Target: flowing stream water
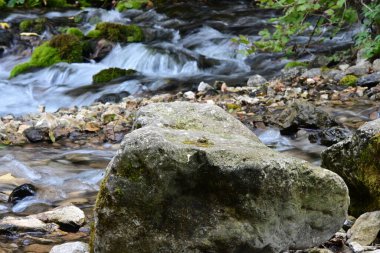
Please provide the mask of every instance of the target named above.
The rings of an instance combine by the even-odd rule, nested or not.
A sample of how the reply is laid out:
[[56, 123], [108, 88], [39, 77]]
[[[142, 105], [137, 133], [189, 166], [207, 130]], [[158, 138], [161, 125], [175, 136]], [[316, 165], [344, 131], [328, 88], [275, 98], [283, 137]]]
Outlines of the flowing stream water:
[[[218, 1], [207, 5], [185, 3], [173, 5], [162, 9], [142, 11], [132, 10], [121, 13], [113, 10], [91, 9], [41, 13], [28, 13], [19, 11], [12, 13], [1, 13], [0, 18], [9, 23], [15, 23], [24, 19], [44, 16], [50, 20], [69, 20], [76, 16], [81, 16], [83, 21], [79, 27], [84, 33], [94, 28], [96, 22], [103, 21], [138, 24], [144, 28], [147, 40], [143, 43], [131, 43], [127, 45], [116, 45], [110, 54], [99, 62], [77, 63], [72, 64], [62, 63], [34, 72], [20, 75], [12, 79], [8, 79], [12, 66], [28, 60], [30, 56], [26, 56], [8, 49], [0, 59], [0, 115], [13, 114], [18, 115], [37, 112], [39, 105], [45, 105], [47, 111], [52, 112], [62, 107], [88, 105], [104, 94], [126, 91], [134, 95], [138, 95], [148, 91], [153, 93], [170, 90], [188, 90], [198, 85], [200, 81], [213, 82], [220, 79], [230, 84], [244, 84], [250, 75], [257, 73], [267, 77], [274, 77], [288, 61], [279, 54], [258, 54], [248, 57], [238, 53], [239, 46], [231, 42], [232, 38], [242, 33], [248, 35], [251, 40], [258, 39], [258, 31], [269, 25], [267, 19], [276, 15], [276, 11], [251, 8], [250, 1]], [[106, 166], [118, 146], [106, 145], [93, 149], [57, 149], [51, 146], [34, 146], [0, 148], [0, 191], [9, 193], [15, 186], [25, 182], [34, 184], [39, 190], [35, 197], [28, 198], [13, 207], [0, 203], [0, 214], [28, 214], [70, 201], [84, 208], [93, 206], [95, 197]], [[288, 152], [317, 164], [319, 163], [319, 154], [323, 147], [309, 143], [306, 137], [292, 138], [282, 137], [277, 129], [256, 132], [264, 143], [282, 152]], [[136, 70], [141, 74], [134, 79], [101, 87], [91, 87], [93, 74], [110, 67], [129, 68]], [[316, 52], [343, 48], [352, 43], [352, 31], [348, 31], [333, 40], [327, 41], [312, 50]], [[306, 42], [308, 37], [299, 36], [296, 40]], [[41, 36], [48, 38], [53, 35], [48, 31]], [[360, 117], [360, 110], [355, 115]]]

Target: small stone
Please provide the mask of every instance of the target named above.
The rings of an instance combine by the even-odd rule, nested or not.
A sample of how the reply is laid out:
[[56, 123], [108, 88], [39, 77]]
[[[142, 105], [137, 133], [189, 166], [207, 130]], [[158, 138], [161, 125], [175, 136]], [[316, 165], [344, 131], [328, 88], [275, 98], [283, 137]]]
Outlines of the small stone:
[[321, 76], [322, 72], [320, 68], [313, 68], [308, 70], [300, 76], [303, 78], [311, 79], [318, 76]]
[[360, 77], [357, 81], [357, 85], [360, 86], [371, 87], [375, 86], [380, 83], [380, 72], [376, 72], [376, 73], [371, 74]]
[[257, 74], [258, 75], [254, 75], [250, 77], [249, 78], [247, 82], [247, 86], [252, 87], [256, 87], [260, 86], [268, 81], [262, 76]]
[[323, 94], [319, 97], [323, 100], [328, 100], [329, 99], [329, 95], [327, 94]]
[[343, 71], [347, 70], [350, 66], [349, 64], [342, 64], [338, 66], [339, 69]]
[[202, 81], [199, 85], [197, 90], [199, 91], [197, 92], [206, 92], [213, 89], [213, 87], [207, 83], [206, 83]]
[[[36, 231], [45, 232], [52, 231], [49, 226], [49, 225], [36, 218], [30, 216], [26, 217], [12, 217], [8, 216], [0, 220], [0, 231], [5, 232], [21, 231], [26, 232], [38, 232]], [[53, 230], [55, 230], [54, 227]]]
[[226, 83], [224, 81], [223, 84], [222, 83], [220, 90], [222, 91], [220, 92], [226, 93], [228, 91], [228, 87]]
[[191, 91], [188, 91], [183, 94], [183, 95], [185, 99], [190, 100], [195, 100], [195, 93]]
[[373, 211], [375, 212], [370, 212], [362, 214], [355, 222], [351, 229], [348, 232], [348, 238], [349, 238], [348, 242], [355, 242], [361, 244], [359, 245], [367, 246], [371, 244], [376, 238], [380, 230], [380, 211]]
[[38, 109], [38, 110], [40, 113], [44, 113], [46, 108], [45, 107], [44, 105], [40, 105]]
[[96, 122], [87, 122], [85, 126], [84, 130], [90, 132], [96, 132], [100, 130], [100, 127], [98, 123]]
[[53, 222], [58, 224], [61, 225], [61, 230], [68, 231], [66, 230], [72, 231], [76, 231], [84, 224], [85, 220], [85, 216], [83, 211], [77, 207], [73, 205], [67, 205], [69, 206], [64, 206], [58, 207], [50, 211], [45, 212], [37, 214], [32, 216], [42, 221], [47, 222]]
[[367, 62], [362, 62], [359, 64], [352, 66], [347, 69], [346, 70], [345, 72], [348, 76], [348, 74], [352, 74], [357, 76], [361, 76], [365, 75], [370, 71], [371, 65], [370, 63], [366, 61]]
[[44, 129], [37, 128], [33, 127], [32, 127], [25, 129], [23, 133], [26, 138], [31, 142], [34, 143], [49, 140], [49, 137], [47, 131]]
[[49, 253], [89, 253], [89, 246], [87, 243], [79, 242], [70, 242], [59, 245], [57, 245], [52, 248]]
[[356, 242], [349, 242], [349, 246], [351, 250], [355, 253], [360, 253], [364, 252], [364, 250], [363, 246]]
[[369, 116], [369, 117], [371, 120], [375, 120], [379, 118], [380, 117], [380, 113], [375, 111], [376, 112], [372, 112]]
[[356, 94], [360, 97], [364, 96], [364, 91], [368, 89], [367, 87], [357, 87], [356, 90]]
[[308, 78], [307, 77], [306, 84], [311, 85], [316, 83], [316, 81], [312, 78]]

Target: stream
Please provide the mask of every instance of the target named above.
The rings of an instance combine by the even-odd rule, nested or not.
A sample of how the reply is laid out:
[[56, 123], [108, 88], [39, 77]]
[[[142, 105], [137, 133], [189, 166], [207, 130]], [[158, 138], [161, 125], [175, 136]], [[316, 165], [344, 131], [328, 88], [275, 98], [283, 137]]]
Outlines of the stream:
[[[258, 39], [258, 32], [269, 25], [267, 19], [278, 15], [274, 10], [261, 10], [251, 7], [251, 1], [217, 1], [209, 4], [180, 3], [157, 10], [131, 10], [120, 13], [116, 11], [90, 8], [82, 10], [48, 11], [0, 13], [0, 22], [16, 24], [25, 19], [45, 17], [54, 24], [61, 23], [65, 25], [72, 21], [73, 17], [81, 17], [80, 29], [85, 33], [94, 28], [97, 21], [103, 21], [138, 24], [144, 28], [146, 39], [145, 43], [131, 43], [127, 45], [116, 45], [110, 53], [99, 62], [77, 63], [70, 64], [62, 63], [34, 72], [20, 75], [9, 81], [8, 77], [13, 66], [28, 60], [31, 54], [22, 54], [10, 46], [0, 59], [0, 115], [19, 115], [38, 112], [39, 106], [44, 105], [47, 112], [55, 112], [58, 108], [89, 105], [104, 94], [127, 92], [136, 96], [147, 93], [154, 94], [170, 91], [189, 90], [198, 86], [200, 81], [212, 83], [217, 80], [222, 80], [231, 85], [243, 85], [252, 74], [260, 74], [268, 78], [275, 77], [288, 61], [280, 54], [257, 54], [247, 57], [239, 53], [240, 46], [231, 42], [232, 38], [245, 33], [252, 40]], [[33, 197], [28, 197], [11, 208], [5, 202], [0, 202], [0, 216], [13, 215], [24, 215], [44, 211], [51, 207], [71, 202], [90, 213], [105, 169], [119, 145], [104, 144], [103, 146], [84, 148], [56, 148], [51, 145], [28, 145], [21, 147], [1, 147], [0, 152], [0, 192], [9, 194], [15, 186], [29, 182], [38, 188], [38, 194]], [[289, 137], [281, 136], [279, 130], [270, 128], [266, 130], [256, 130], [256, 133], [265, 144], [281, 152], [285, 152], [316, 164], [320, 163], [319, 153], [326, 147], [309, 143], [307, 136]], [[116, 67], [136, 70], [142, 74], [133, 79], [100, 87], [91, 85], [92, 76], [101, 70], [111, 67]], [[306, 55], [301, 60], [312, 57], [321, 52], [348, 47], [352, 42], [353, 30], [348, 30], [332, 40], [328, 40], [311, 49], [315, 54]], [[355, 117], [368, 120], [362, 113], [367, 108], [359, 108], [355, 111], [340, 109], [333, 112], [340, 117]], [[45, 39], [50, 38], [54, 32], [54, 27], [40, 36]], [[298, 36], [295, 40], [306, 43], [309, 36]]]

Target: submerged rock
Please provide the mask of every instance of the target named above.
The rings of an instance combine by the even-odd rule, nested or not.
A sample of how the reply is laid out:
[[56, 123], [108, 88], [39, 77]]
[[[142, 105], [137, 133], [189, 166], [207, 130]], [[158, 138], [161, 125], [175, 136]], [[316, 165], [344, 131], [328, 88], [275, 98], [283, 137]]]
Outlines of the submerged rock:
[[340, 175], [346, 182], [350, 190], [351, 203], [350, 210], [353, 215], [357, 215], [367, 211], [374, 211], [380, 209], [380, 188], [379, 184], [380, 180], [380, 118], [365, 124], [356, 131], [353, 136], [339, 143], [334, 145], [322, 152], [322, 166]]
[[8, 199], [8, 203], [10, 203], [13, 205], [17, 204], [20, 201], [25, 198], [30, 196], [34, 196], [36, 193], [36, 187], [31, 184], [22, 184], [14, 189], [10, 195]]
[[337, 125], [337, 122], [326, 112], [316, 107], [312, 104], [306, 101], [300, 100], [296, 100], [287, 107], [278, 115], [273, 115], [271, 120], [274, 124], [278, 125], [281, 129], [281, 134], [294, 134], [301, 128], [322, 129], [330, 127]]
[[92, 245], [94, 252], [117, 252], [121, 249], [130, 252], [278, 252], [289, 249], [300, 249], [318, 245], [331, 237], [342, 225], [346, 217], [349, 200], [347, 189], [341, 178], [332, 172], [313, 166], [307, 162], [285, 156], [270, 149], [260, 142], [256, 136], [240, 122], [228, 114], [222, 109], [213, 105], [176, 102], [152, 104], [141, 108], [137, 114], [135, 126], [139, 128], [126, 136], [120, 149], [109, 165], [97, 199], [95, 211], [95, 224], [93, 232]]

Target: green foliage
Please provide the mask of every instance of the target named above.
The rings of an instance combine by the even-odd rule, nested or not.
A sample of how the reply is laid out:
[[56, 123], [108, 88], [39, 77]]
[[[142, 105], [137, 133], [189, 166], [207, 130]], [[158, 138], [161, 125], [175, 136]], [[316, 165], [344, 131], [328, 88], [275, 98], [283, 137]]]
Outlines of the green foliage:
[[339, 83], [342, 85], [347, 86], [356, 86], [358, 79], [355, 75], [347, 75], [341, 79]]
[[0, 0], [0, 8], [2, 8], [6, 6], [6, 4], [5, 0]]
[[285, 69], [288, 69], [298, 67], [308, 67], [309, 64], [307, 62], [303, 62], [291, 61], [293, 62], [289, 62], [285, 65]]
[[120, 0], [116, 6], [116, 9], [120, 12], [121, 12], [127, 9], [140, 9], [149, 2], [147, 1], [149, 0], [122, 0], [121, 2]]
[[94, 29], [96, 30], [92, 30], [87, 33], [86, 37], [93, 38], [97, 38], [101, 37], [101, 33], [102, 35], [101, 31]]
[[66, 34], [73, 35], [79, 38], [80, 39], [81, 39], [85, 36], [84, 35], [80, 29], [79, 28], [71, 27], [66, 30]]
[[110, 68], [102, 70], [93, 76], [93, 83], [97, 84], [98, 83], [106, 83], [118, 78], [129, 75], [132, 75], [136, 73], [136, 71], [131, 69], [125, 70], [127, 69], [113, 68]]
[[126, 25], [115, 23], [105, 22], [101, 22], [96, 25], [96, 30], [100, 30], [100, 37], [116, 42], [138, 42], [143, 40], [144, 38], [143, 32], [141, 28], [135, 25]]
[[[363, 8], [363, 14], [365, 18], [364, 21], [364, 30], [357, 34], [356, 39], [356, 45], [364, 49], [365, 57], [368, 58], [380, 57], [380, 3], [378, 4], [373, 3], [366, 7]], [[377, 30], [377, 33], [372, 31]]]
[[68, 6], [67, 2], [65, 1], [67, 0], [47, 0], [47, 7], [60, 8], [62, 8]]
[[[348, 7], [346, 0], [321, 0], [317, 1], [303, 0], [258, 0], [259, 4], [264, 8], [283, 9], [283, 15], [277, 18], [272, 19], [274, 30], [272, 31], [265, 29], [260, 32], [261, 39], [257, 41], [252, 42], [242, 35], [234, 40], [244, 45], [246, 53], [250, 54], [256, 51], [269, 51], [274, 52], [287, 51], [291, 51], [294, 45], [290, 45], [291, 37], [299, 34], [308, 33], [310, 37], [309, 43], [305, 47], [309, 46], [312, 37], [320, 35], [324, 27], [336, 26], [335, 33], [345, 24], [352, 24], [358, 20], [358, 14], [355, 9]], [[312, 32], [308, 31], [310, 27], [313, 27]]]

